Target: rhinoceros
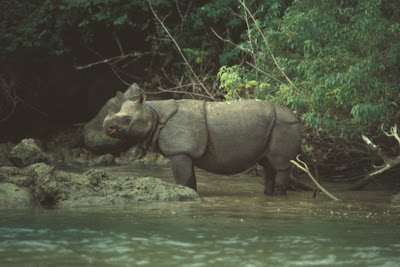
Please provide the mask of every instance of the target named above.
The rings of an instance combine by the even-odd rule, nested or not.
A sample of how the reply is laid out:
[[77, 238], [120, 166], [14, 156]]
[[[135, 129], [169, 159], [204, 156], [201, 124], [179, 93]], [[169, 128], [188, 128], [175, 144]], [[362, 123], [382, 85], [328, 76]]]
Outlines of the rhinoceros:
[[259, 163], [264, 168], [264, 193], [270, 195], [286, 195], [286, 190], [288, 186], [291, 166], [290, 160], [295, 158], [300, 149], [301, 138], [299, 122], [290, 110], [270, 102], [255, 100], [241, 100], [229, 102], [208, 102], [200, 100], [172, 100], [146, 101], [146, 94], [141, 94], [136, 101], [131, 101], [125, 98], [119, 91], [116, 95], [122, 104], [120, 111], [114, 114], [111, 110], [104, 120], [103, 127], [108, 136], [128, 141], [132, 146], [138, 144], [149, 150], [156, 151], [169, 158], [172, 170], [176, 183], [197, 190], [194, 166], [213, 173], [226, 175], [240, 173]]

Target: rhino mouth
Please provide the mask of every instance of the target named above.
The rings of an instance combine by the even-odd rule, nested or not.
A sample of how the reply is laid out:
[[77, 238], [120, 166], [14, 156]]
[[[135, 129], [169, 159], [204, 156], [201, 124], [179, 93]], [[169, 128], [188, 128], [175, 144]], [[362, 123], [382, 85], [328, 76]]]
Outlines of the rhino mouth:
[[105, 132], [107, 136], [115, 138], [119, 136], [119, 132], [117, 128], [112, 127], [108, 127], [110, 128], [107, 128]]

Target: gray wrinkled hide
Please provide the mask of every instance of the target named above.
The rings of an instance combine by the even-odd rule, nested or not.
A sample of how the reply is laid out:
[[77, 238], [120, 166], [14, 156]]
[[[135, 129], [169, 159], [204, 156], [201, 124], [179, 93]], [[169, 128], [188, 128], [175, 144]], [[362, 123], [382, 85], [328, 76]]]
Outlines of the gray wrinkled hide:
[[153, 148], [170, 159], [172, 171], [177, 183], [196, 189], [196, 181], [193, 166], [197, 166], [208, 171], [220, 174], [234, 174], [244, 171], [257, 163], [264, 167], [265, 194], [285, 195], [289, 180], [290, 160], [295, 158], [300, 149], [300, 126], [294, 114], [288, 109], [269, 102], [253, 100], [246, 100], [230, 102], [207, 102], [196, 100], [180, 100], [154, 101], [144, 102], [146, 98], [142, 95], [137, 102], [128, 101], [124, 102], [119, 113], [110, 113], [104, 121], [103, 126], [106, 133], [113, 138], [130, 139], [131, 143], [140, 143], [148, 148]]
[[168, 121], [159, 134], [158, 143], [160, 150], [166, 155], [171, 156], [181, 154], [186, 154], [195, 159], [200, 158], [204, 152], [207, 145], [207, 127], [206, 123], [204, 103], [203, 101], [189, 100], [176, 101], [178, 107], [177, 111]]
[[236, 101], [234, 102], [216, 102], [206, 103], [206, 112], [208, 131], [208, 141], [207, 150], [201, 159], [195, 160], [195, 164], [212, 172], [223, 174], [234, 174], [245, 170], [253, 166], [256, 162], [260, 160], [267, 145], [267, 140], [273, 126], [275, 115], [273, 106], [261, 101]]

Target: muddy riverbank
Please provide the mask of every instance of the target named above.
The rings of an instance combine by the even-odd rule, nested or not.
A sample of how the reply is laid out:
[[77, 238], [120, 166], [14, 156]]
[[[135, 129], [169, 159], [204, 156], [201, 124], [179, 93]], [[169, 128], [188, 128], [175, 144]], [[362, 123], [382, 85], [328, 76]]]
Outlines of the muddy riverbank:
[[[151, 266], [293, 266], [397, 266], [400, 253], [399, 233], [400, 217], [400, 208], [390, 202], [393, 192], [381, 190], [352, 192], [327, 184], [323, 185], [343, 201], [335, 202], [319, 193], [314, 200], [312, 192], [299, 192], [289, 191], [287, 197], [270, 197], [262, 194], [261, 178], [244, 173], [231, 176], [213, 175], [197, 169], [198, 189], [202, 201], [166, 202], [144, 201], [91, 207], [48, 209], [37, 207], [33, 209], [15, 209], [0, 213], [0, 265], [23, 265], [28, 262], [35, 265], [61, 265], [65, 264], [82, 265]], [[152, 176], [167, 182], [172, 182], [169, 168], [153, 167], [126, 167], [99, 167], [97, 171], [104, 172], [116, 177], [139, 176]], [[86, 173], [87, 169], [80, 169], [78, 173]]]
[[[358, 221], [374, 223], [384, 223], [400, 225], [400, 205], [392, 203], [392, 199], [395, 193], [384, 188], [380, 189], [357, 191], [348, 191], [348, 184], [322, 183], [326, 188], [342, 201], [333, 201], [320, 191], [314, 199], [314, 192], [304, 191], [288, 191], [287, 197], [279, 197], [267, 196], [262, 193], [263, 189], [262, 178], [246, 172], [229, 176], [212, 174], [196, 168], [196, 173], [198, 184], [198, 192], [202, 201], [189, 204], [190, 208], [201, 216], [202, 213], [208, 214], [212, 213], [229, 215], [230, 214], [240, 220], [248, 217], [292, 218], [310, 218], [314, 217], [342, 221]], [[139, 165], [137, 166], [116, 166], [100, 167], [100, 169], [115, 176], [123, 177], [128, 176], [148, 176], [155, 177], [167, 182], [173, 183], [172, 173], [168, 167]], [[300, 181], [306, 184], [312, 185], [308, 177], [302, 176]], [[188, 204], [178, 203], [174, 205], [179, 213], [179, 207], [188, 208]], [[158, 208], [164, 204], [157, 203]]]
[[[314, 198], [314, 192], [306, 191], [288, 191], [288, 197], [275, 197], [263, 195], [263, 181], [261, 177], [247, 172], [229, 176], [212, 174], [196, 168], [198, 184], [198, 191], [201, 201], [190, 205], [191, 209], [197, 210], [199, 214], [213, 212], [234, 214], [244, 220], [248, 217], [259, 217], [269, 216], [275, 218], [310, 217], [318, 217], [339, 220], [361, 221], [365, 222], [378, 223], [400, 224], [400, 205], [392, 202], [395, 192], [384, 187], [371, 190], [353, 191], [348, 191], [348, 184], [328, 183], [322, 185], [342, 201], [333, 201], [320, 191]], [[14, 169], [14, 178], [8, 177], [8, 182], [13, 179], [12, 184], [26, 187], [12, 189], [17, 194], [27, 194], [19, 207], [16, 203], [12, 203], [13, 198], [9, 196], [4, 196], [9, 199], [7, 208], [16, 208], [36, 206], [40, 208], [98, 206], [121, 204], [128, 204], [137, 201], [172, 201], [197, 199], [194, 195], [182, 191], [181, 187], [174, 184], [171, 171], [167, 166], [163, 165], [146, 164], [138, 163], [110, 166], [84, 167], [60, 166], [56, 168], [43, 164], [39, 164], [36, 169], [31, 166], [24, 169]], [[300, 181], [313, 187], [307, 176], [300, 176]], [[22, 179], [22, 175], [31, 174]], [[43, 206], [38, 202], [42, 198]], [[175, 204], [178, 209], [180, 204]]]

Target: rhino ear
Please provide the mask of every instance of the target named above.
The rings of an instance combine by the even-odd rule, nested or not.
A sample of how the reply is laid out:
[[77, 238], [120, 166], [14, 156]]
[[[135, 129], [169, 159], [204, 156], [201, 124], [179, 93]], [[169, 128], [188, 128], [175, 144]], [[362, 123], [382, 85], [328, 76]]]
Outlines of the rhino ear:
[[146, 95], [143, 91], [139, 96], [138, 101], [140, 104], [144, 104], [144, 103], [146, 100]]
[[128, 100], [124, 95], [122, 92], [118, 91], [117, 94], [117, 98], [121, 104]]

